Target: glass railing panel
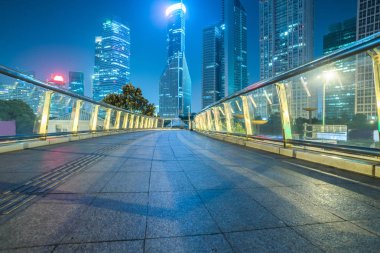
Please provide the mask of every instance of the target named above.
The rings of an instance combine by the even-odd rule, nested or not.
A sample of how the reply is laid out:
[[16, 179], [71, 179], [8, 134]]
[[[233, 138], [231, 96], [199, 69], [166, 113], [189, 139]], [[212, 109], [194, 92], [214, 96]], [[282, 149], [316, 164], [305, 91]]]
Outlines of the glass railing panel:
[[232, 99], [230, 103], [231, 115], [232, 116], [231, 121], [232, 132], [238, 134], [246, 134], [245, 124], [244, 119], [244, 115], [242, 101], [240, 97], [239, 97]]
[[80, 111], [80, 113], [78, 125], [78, 130], [79, 132], [88, 131], [91, 129], [91, 122], [92, 116], [95, 110], [95, 105], [85, 101], [83, 102], [82, 100]]
[[73, 109], [76, 103], [76, 99], [67, 96], [62, 94], [57, 93], [53, 93], [51, 96], [50, 109], [48, 125], [47, 130], [47, 134], [65, 133], [72, 132], [73, 122], [72, 117]]
[[39, 133], [39, 121], [41, 118], [42, 107], [46, 90], [23, 81], [4, 76], [0, 76], [0, 136], [5, 137], [20, 137], [32, 135]]
[[226, 119], [226, 114], [223, 106], [219, 105], [218, 107], [217, 105], [217, 110], [219, 111], [218, 115], [219, 114], [220, 127], [221, 127], [220, 131], [223, 132], [227, 132]]

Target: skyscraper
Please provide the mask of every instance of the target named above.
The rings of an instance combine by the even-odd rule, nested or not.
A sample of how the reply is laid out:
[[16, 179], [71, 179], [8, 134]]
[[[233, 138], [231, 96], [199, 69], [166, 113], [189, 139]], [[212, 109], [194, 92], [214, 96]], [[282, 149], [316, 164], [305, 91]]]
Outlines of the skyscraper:
[[222, 57], [221, 50], [223, 41], [220, 26], [210, 26], [203, 30], [203, 42], [202, 65], [202, 108], [203, 108], [219, 100], [224, 97], [224, 93], [222, 93], [222, 67], [221, 69], [222, 61]]
[[[355, 112], [359, 114], [364, 114], [370, 117], [374, 117], [377, 115], [376, 108], [376, 101], [375, 90], [372, 67], [372, 61], [368, 57], [359, 57], [357, 66], [356, 89], [356, 95]], [[368, 0], [358, 0], [357, 19], [357, 40], [361, 39], [380, 31], [380, 1]]]
[[[356, 63], [352, 61], [346, 61], [342, 60], [335, 63], [336, 72], [341, 76], [339, 81], [344, 81], [344, 85], [342, 85], [336, 81], [326, 86], [325, 102], [326, 110], [326, 119], [335, 120], [344, 117], [348, 120], [352, 118], [355, 111], [355, 83]], [[356, 17], [329, 26], [329, 33], [324, 36], [323, 41], [323, 53], [326, 55], [342, 48], [348, 46], [356, 41]]]
[[248, 85], [247, 56], [247, 13], [239, 0], [222, 0], [222, 15], [223, 19], [221, 28], [222, 28], [223, 43], [222, 68], [223, 73], [222, 76], [222, 91], [226, 97], [240, 90]]
[[[312, 60], [313, 54], [313, 34], [314, 0], [290, 0], [286, 1], [280, 0], [260, 0], [259, 6], [260, 20], [259, 28], [260, 36], [260, 78], [261, 80], [276, 76], [291, 69], [295, 68]], [[317, 101], [316, 96], [308, 97], [300, 94], [304, 94], [304, 89], [301, 80], [292, 82], [290, 98], [291, 97], [290, 109], [291, 113], [294, 118], [303, 117], [308, 118], [308, 112], [303, 109], [307, 107], [317, 107]], [[272, 100], [274, 105], [278, 105], [275, 94], [275, 89], [269, 86], [265, 91]], [[265, 107], [261, 109], [268, 111]]]
[[69, 72], [69, 90], [79, 95], [84, 95], [84, 76], [83, 72]]
[[122, 86], [130, 82], [130, 54], [131, 56], [130, 47], [130, 29], [126, 26], [117, 21], [108, 19], [103, 23], [102, 36], [95, 38], [95, 64], [94, 69], [93, 92], [93, 96], [95, 100], [102, 100], [107, 95], [111, 93], [120, 93], [122, 90]]
[[159, 100], [160, 116], [174, 118], [180, 115], [186, 115], [191, 105], [191, 80], [185, 54], [185, 20], [186, 8], [183, 3], [176, 3], [167, 8], [166, 15], [168, 21], [167, 26], [167, 47], [168, 55], [166, 67], [160, 79], [159, 96]]

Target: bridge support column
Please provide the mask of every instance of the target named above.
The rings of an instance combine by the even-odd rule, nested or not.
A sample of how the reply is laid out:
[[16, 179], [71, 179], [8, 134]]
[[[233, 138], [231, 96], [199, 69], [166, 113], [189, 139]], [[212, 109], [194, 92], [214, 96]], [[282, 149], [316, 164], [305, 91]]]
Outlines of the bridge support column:
[[249, 135], [253, 135], [252, 126], [252, 122], [249, 110], [249, 106], [248, 104], [247, 97], [245, 96], [241, 96], [242, 103], [243, 107], [243, 112], [245, 125], [246, 131], [246, 135], [251, 136]]
[[119, 130], [120, 128], [120, 127], [121, 111], [117, 111], [116, 114], [115, 124], [114, 128], [115, 130]]
[[276, 87], [278, 95], [280, 106], [281, 115], [282, 127], [284, 145], [286, 148], [286, 144], [287, 140], [292, 139], [292, 132], [291, 127], [289, 110], [287, 98], [285, 85], [282, 83], [276, 83]]
[[122, 127], [122, 129], [125, 129], [123, 130], [127, 129], [128, 117], [128, 113], [124, 113]]
[[221, 125], [219, 111], [219, 107], [215, 107], [214, 109], [213, 107], [214, 120], [215, 126], [215, 130], [218, 132], [222, 131], [221, 130]]
[[225, 115], [226, 123], [227, 132], [230, 133], [232, 133], [232, 119], [231, 106], [228, 102], [224, 102], [226, 103], [223, 103]]
[[45, 91], [44, 98], [44, 102], [42, 110], [41, 118], [38, 131], [38, 134], [45, 135], [47, 134], [49, 118], [50, 114], [50, 108], [51, 100], [53, 93], [52, 91]]
[[106, 114], [104, 122], [104, 130], [108, 131], [110, 129], [110, 125], [111, 117], [112, 109], [106, 109]]
[[72, 112], [71, 118], [72, 122], [72, 131], [73, 133], [77, 133], [78, 131], [80, 115], [80, 111], [82, 104], [83, 101], [81, 100], [76, 100], [76, 101], [73, 107]]
[[91, 115], [90, 126], [90, 130], [94, 132], [95, 131], [97, 130], [97, 124], [99, 108], [99, 105], [95, 105], [93, 108]]
[[373, 65], [374, 82], [375, 90], [376, 103], [377, 115], [377, 126], [379, 134], [380, 137], [380, 50], [376, 49], [374, 49], [368, 52], [372, 59]]

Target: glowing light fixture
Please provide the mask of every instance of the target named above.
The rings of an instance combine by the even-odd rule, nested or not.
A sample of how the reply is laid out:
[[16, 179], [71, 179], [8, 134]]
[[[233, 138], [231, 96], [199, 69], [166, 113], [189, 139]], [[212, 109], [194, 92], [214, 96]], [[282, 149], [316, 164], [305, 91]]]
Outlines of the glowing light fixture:
[[174, 4], [170, 6], [166, 9], [166, 16], [168, 16], [173, 12], [177, 10], [182, 10], [185, 14], [187, 10], [186, 9], [185, 5], [182, 3], [176, 3], [178, 4]]

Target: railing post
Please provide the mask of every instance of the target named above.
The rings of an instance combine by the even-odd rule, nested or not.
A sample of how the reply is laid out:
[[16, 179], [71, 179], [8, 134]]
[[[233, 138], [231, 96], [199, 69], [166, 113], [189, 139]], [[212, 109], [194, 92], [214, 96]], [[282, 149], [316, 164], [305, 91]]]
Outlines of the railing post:
[[136, 129], [139, 128], [139, 124], [140, 116], [139, 115], [135, 115], [135, 120], [136, 118], [135, 123], [134, 129], [135, 127]]
[[120, 128], [121, 111], [117, 111], [116, 114], [115, 124], [114, 129], [119, 130]]
[[211, 111], [210, 109], [206, 111], [207, 115], [207, 123], [208, 131], [212, 131], [212, 124], [211, 120], [212, 122], [211, 118], [212, 119], [211, 115]]
[[106, 114], [104, 122], [104, 130], [108, 131], [110, 128], [110, 124], [112, 109], [108, 108], [107, 110], [106, 108]]
[[148, 128], [149, 118], [145, 118], [144, 127], [145, 128], [147, 129]]
[[49, 118], [50, 114], [50, 108], [51, 100], [53, 93], [52, 91], [45, 91], [44, 98], [44, 102], [42, 110], [41, 119], [39, 126], [38, 134], [42, 135], [46, 135], [47, 134]]
[[290, 121], [290, 117], [288, 104], [285, 86], [283, 83], [276, 83], [276, 87], [278, 95], [280, 106], [281, 115], [282, 127], [283, 135], [284, 147], [286, 147], [286, 144], [287, 140], [292, 139], [292, 133]]
[[123, 120], [122, 129], [126, 130], [124, 129], [127, 129], [128, 117], [128, 113], [124, 113], [124, 114]]
[[377, 115], [377, 123], [379, 135], [380, 137], [380, 50], [376, 49], [374, 49], [368, 52], [372, 59], [373, 65], [374, 82], [375, 90], [376, 103]]
[[246, 96], [240, 96], [242, 101], [243, 109], [244, 119], [246, 131], [246, 135], [250, 136], [253, 135], [251, 120], [250, 112], [249, 111], [249, 107], [248, 103], [247, 98]]
[[231, 110], [230, 106], [231, 106], [228, 102], [224, 102], [226, 103], [223, 103], [225, 115], [226, 120], [226, 124], [227, 132], [231, 133], [232, 131], [232, 117]]
[[207, 126], [207, 114], [205, 111], [202, 116], [204, 117], [202, 117], [203, 119], [203, 130], [206, 131], [208, 127]]
[[154, 128], [157, 129], [158, 127], [158, 120], [156, 117], [154, 120]]
[[162, 127], [160, 128], [164, 128], [164, 125], [165, 121], [166, 120], [162, 119]]
[[73, 133], [77, 133], [78, 131], [80, 115], [80, 111], [82, 104], [83, 101], [81, 100], [76, 100], [76, 101], [72, 110], [72, 118], [71, 116], [72, 124], [72, 131]]
[[213, 108], [214, 119], [215, 125], [215, 130], [218, 132], [222, 131], [221, 130], [221, 123], [219, 115], [220, 111], [219, 113], [219, 109], [220, 108], [217, 107]]
[[141, 116], [140, 119], [140, 127], [138, 128], [144, 128], [145, 117]]
[[97, 130], [97, 124], [99, 108], [99, 105], [95, 105], [93, 108], [91, 115], [90, 126], [90, 130], [94, 132], [95, 131]]
[[134, 128], [134, 124], [135, 116], [136, 115], [132, 114], [131, 113], [129, 123], [129, 127], [127, 128], [132, 129]]

